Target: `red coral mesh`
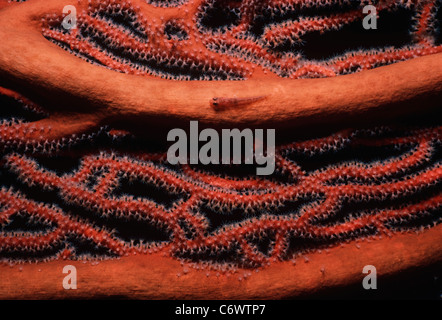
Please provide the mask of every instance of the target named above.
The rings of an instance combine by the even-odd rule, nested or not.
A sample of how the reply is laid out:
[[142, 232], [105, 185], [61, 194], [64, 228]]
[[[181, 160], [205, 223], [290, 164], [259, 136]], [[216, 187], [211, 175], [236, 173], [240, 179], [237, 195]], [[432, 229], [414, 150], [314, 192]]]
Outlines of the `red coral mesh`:
[[[0, 235], [0, 250], [4, 253], [19, 252], [52, 252], [46, 259], [62, 256], [78, 259], [70, 238], [86, 239], [96, 247], [105, 248], [107, 256], [114, 256], [163, 250], [175, 258], [214, 264], [226, 263], [250, 267], [264, 266], [271, 261], [290, 259], [305, 252], [339, 244], [345, 241], [376, 236], [390, 236], [396, 232], [413, 232], [426, 227], [431, 227], [440, 221], [439, 209], [442, 203], [442, 195], [439, 190], [442, 172], [437, 149], [441, 142], [442, 126], [405, 133], [385, 134], [382, 130], [346, 131], [323, 138], [297, 142], [278, 147], [276, 157], [276, 177], [269, 179], [250, 176], [241, 178], [218, 175], [211, 171], [185, 165], [180, 167], [166, 165], [165, 155], [145, 153], [131, 156], [115, 153], [103, 153], [84, 156], [75, 170], [62, 175], [45, 169], [35, 159], [16, 153], [5, 155], [5, 165], [26, 186], [47, 191], [56, 191], [58, 199], [69, 207], [70, 212], [56, 206], [35, 201], [11, 187], [0, 189], [1, 227], [7, 226], [13, 216], [25, 214], [49, 226], [49, 230], [30, 233], [12, 233], [3, 231]], [[138, 238], [127, 242], [118, 237], [118, 231], [94, 224], [92, 216], [108, 219], [143, 221], [170, 235], [166, 241], [150, 241], [144, 244]], [[316, 169], [303, 169], [298, 162], [311, 163], [317, 157], [357, 151], [360, 147], [378, 151], [377, 156], [385, 155], [385, 148], [392, 147], [397, 149], [396, 155], [375, 161], [338, 161], [335, 165], [327, 164]], [[155, 186], [157, 191], [167, 193], [166, 198], [181, 194], [169, 207], [154, 200], [153, 193], [143, 198], [115, 192], [121, 187], [123, 180], [138, 181], [142, 184]], [[89, 217], [83, 218], [75, 214], [81, 208], [89, 213]], [[300, 241], [313, 245], [297, 247], [292, 243]], [[236, 213], [238, 222], [228, 221]]]
[[[330, 77], [368, 69], [442, 51], [442, 47], [434, 39], [434, 33], [438, 1], [329, 1], [299, 0], [279, 1], [257, 0], [232, 1], [222, 0], [193, 0], [180, 2], [162, 1], [152, 1], [148, 17], [129, 1], [101, 1], [91, 1], [88, 10], [78, 14], [78, 28], [67, 31], [61, 25], [63, 17], [55, 14], [47, 16], [43, 23], [43, 35], [60, 46], [92, 63], [97, 64], [125, 73], [160, 76], [167, 79], [234, 80], [251, 78], [254, 74], [273, 73], [279, 76], [293, 78]], [[324, 34], [342, 29], [356, 22], [360, 24], [365, 15], [361, 7], [370, 3], [375, 4], [379, 15], [390, 12], [396, 13], [400, 10], [412, 11], [412, 29], [408, 42], [396, 47], [385, 45], [373, 49], [348, 51], [324, 60], [309, 59], [301, 53], [306, 49], [301, 45], [307, 35], [314, 33]], [[389, 19], [385, 18], [378, 23], [384, 23]]]
[[[414, 232], [439, 224], [442, 199], [440, 188], [442, 174], [440, 145], [442, 128], [350, 130], [311, 140], [302, 140], [278, 147], [276, 151], [276, 173], [269, 178], [247, 174], [249, 166], [222, 167], [227, 173], [219, 174], [214, 167], [170, 166], [163, 155], [147, 151], [137, 139], [106, 128], [97, 133], [68, 136], [56, 141], [48, 139], [51, 128], [40, 125], [38, 120], [45, 117], [44, 109], [16, 93], [6, 89], [0, 89], [3, 104], [17, 111], [22, 107], [26, 109], [19, 120], [3, 114], [0, 126], [0, 148], [2, 155], [0, 166], [0, 259], [7, 262], [48, 260], [62, 257], [76, 259], [106, 258], [161, 251], [173, 258], [216, 266], [261, 267], [275, 260], [290, 260], [311, 250], [319, 250], [351, 240], [387, 236], [400, 232]], [[52, 15], [43, 20], [43, 34], [67, 50], [93, 63], [123, 72], [177, 79], [246, 79], [258, 70], [292, 78], [339, 75], [442, 51], [434, 34], [437, 1], [392, 1], [376, 3], [381, 12], [404, 8], [415, 12], [415, 24], [412, 33], [413, 42], [404, 47], [350, 52], [325, 61], [310, 61], [298, 53], [283, 51], [280, 47], [298, 43], [307, 32], [336, 30], [362, 17], [358, 10], [365, 2], [341, 1], [196, 1], [192, 2], [152, 1], [152, 10], [158, 10], [156, 19], [146, 17], [127, 1], [90, 1], [90, 10], [79, 14], [77, 31], [60, 29], [61, 17]], [[231, 14], [231, 24], [208, 28], [203, 17], [223, 7]], [[328, 14], [316, 17], [296, 15], [292, 12], [319, 8]], [[272, 17], [276, 20], [258, 23], [258, 17]], [[330, 13], [340, 6], [347, 6], [344, 13]], [[186, 11], [168, 11], [190, 3]]]

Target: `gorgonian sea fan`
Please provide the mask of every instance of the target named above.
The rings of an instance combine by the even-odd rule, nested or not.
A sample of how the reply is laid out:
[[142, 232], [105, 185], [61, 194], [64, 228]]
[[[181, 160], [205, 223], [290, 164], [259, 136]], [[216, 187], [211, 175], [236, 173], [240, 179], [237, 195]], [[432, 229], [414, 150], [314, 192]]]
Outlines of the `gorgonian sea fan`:
[[[439, 120], [406, 126], [391, 125], [367, 128], [378, 116], [386, 120], [405, 114], [430, 111], [440, 106], [442, 81], [439, 1], [173, 1], [77, 1], [77, 29], [62, 28], [64, 0], [30, 0], [25, 3], [5, 5], [0, 12], [0, 78], [3, 120], [0, 125], [1, 168], [0, 255], [3, 261], [1, 282], [4, 288], [21, 287], [16, 293], [0, 291], [2, 297], [28, 297], [39, 287], [46, 297], [120, 295], [135, 297], [284, 297], [359, 281], [363, 265], [374, 264], [382, 275], [441, 261], [441, 151], [441, 129]], [[214, 128], [274, 127], [282, 139], [276, 150], [276, 173], [260, 178], [247, 165], [209, 166], [168, 164], [164, 155], [163, 130], [187, 125], [192, 118]], [[87, 285], [76, 293], [66, 293], [60, 287], [65, 260], [82, 268]], [[379, 30], [372, 35], [361, 27], [363, 5], [373, 4], [379, 12]], [[309, 138], [299, 135], [299, 128], [309, 128]], [[318, 124], [329, 129], [326, 134], [318, 132]], [[333, 39], [321, 47], [318, 42]], [[27, 292], [24, 283], [33, 283]], [[111, 278], [109, 285], [99, 281]]]

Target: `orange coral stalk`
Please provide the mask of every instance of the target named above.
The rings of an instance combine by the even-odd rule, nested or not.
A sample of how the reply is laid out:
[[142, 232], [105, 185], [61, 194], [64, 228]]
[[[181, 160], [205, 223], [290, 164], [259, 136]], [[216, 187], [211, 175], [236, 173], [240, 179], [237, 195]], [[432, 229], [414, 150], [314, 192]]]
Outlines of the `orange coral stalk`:
[[[1, 171], [0, 212], [0, 298], [45, 298], [114, 296], [136, 298], [279, 298], [310, 294], [320, 290], [361, 282], [364, 265], [375, 265], [381, 277], [442, 261], [442, 235], [440, 223], [442, 167], [440, 161], [441, 126], [429, 126], [414, 130], [380, 129], [344, 130], [328, 136], [281, 145], [276, 148], [276, 173], [273, 177], [238, 176], [230, 165], [222, 176], [209, 169], [191, 165], [175, 166], [165, 163], [166, 155], [119, 144], [118, 139], [158, 138], [167, 129], [189, 126], [187, 121], [197, 119], [204, 126], [216, 128], [276, 128], [282, 136], [300, 128], [349, 127], [438, 109], [442, 96], [442, 47], [432, 38], [437, 1], [379, 1], [378, 12], [393, 12], [401, 7], [414, 11], [415, 22], [411, 44], [396, 48], [351, 51], [327, 60], [308, 60], [300, 54], [281, 52], [277, 47], [297, 43], [308, 33], [337, 30], [364, 17], [351, 1], [279, 0], [214, 1], [200, 0], [164, 4], [139, 0], [76, 1], [78, 28], [67, 30], [62, 27], [64, 0], [32, 0], [25, 3], [7, 5], [0, 1], [0, 82], [0, 96], [13, 100], [41, 117], [30, 122], [6, 117], [0, 124]], [[338, 3], [345, 7], [344, 12], [314, 18], [301, 16], [283, 22], [280, 17], [254, 34], [256, 20], [314, 7], [329, 9]], [[211, 31], [202, 21], [218, 4], [230, 12], [233, 23]], [[64, 291], [62, 267], [68, 264], [78, 267], [79, 290]], [[38, 231], [9, 230], [16, 220], [25, 218], [38, 224]], [[53, 171], [50, 162], [59, 157], [81, 158], [65, 172], [61, 161]], [[147, 196], [128, 195], [126, 188], [138, 182], [149, 191]], [[97, 130], [109, 125], [104, 145], [97, 143]], [[369, 160], [358, 159], [360, 150], [372, 154]], [[150, 230], [136, 237], [137, 226]]]
[[[66, 123], [66, 136], [73, 133], [81, 133], [103, 125], [114, 124], [133, 130], [139, 125], [144, 131], [150, 128], [144, 124], [161, 123], [168, 127], [184, 126], [190, 119], [197, 119], [204, 124], [219, 127], [276, 127], [281, 130], [290, 130], [296, 126], [310, 127], [323, 123], [347, 123], [369, 118], [387, 119], [422, 110], [436, 108], [441, 98], [442, 70], [440, 47], [425, 47], [389, 53], [391, 61], [407, 59], [423, 55], [427, 56], [355, 74], [332, 78], [309, 80], [291, 80], [265, 76], [262, 68], [258, 65], [248, 81], [206, 82], [180, 82], [116, 73], [87, 63], [61, 50], [42, 36], [42, 19], [49, 14], [60, 17], [65, 1], [46, 1], [37, 1], [11, 6], [2, 10], [0, 20], [1, 45], [0, 64], [2, 78], [18, 90], [25, 91], [38, 103], [43, 97], [52, 97], [44, 104], [53, 114], [48, 123]], [[212, 98], [252, 98], [259, 96], [266, 98], [223, 112], [214, 109], [211, 104]], [[142, 1], [134, 1], [133, 6], [137, 5], [157, 19], [162, 16], [165, 20], [180, 17], [174, 8], [153, 8]], [[372, 61], [363, 62], [369, 66], [384, 59], [388, 53], [379, 54]], [[130, 65], [119, 69], [119, 63], [113, 62], [109, 67], [126, 72], [131, 72]], [[59, 121], [57, 114], [62, 109], [70, 114], [69, 118]], [[233, 65], [217, 65], [216, 54], [212, 63], [213, 67], [232, 69]], [[75, 40], [75, 44], [89, 53], [88, 44]], [[78, 11], [87, 9], [87, 2], [78, 2]], [[47, 137], [51, 139], [61, 138], [62, 132], [55, 132]], [[242, 67], [252, 63], [243, 60], [237, 71], [242, 74]], [[198, 2], [191, 1], [187, 6], [196, 11]], [[166, 42], [148, 50], [163, 50], [163, 46], [171, 42]], [[79, 127], [75, 123], [79, 118], [84, 119], [84, 125]], [[351, 65], [356, 64], [356, 57], [350, 57]], [[44, 30], [47, 36], [56, 36]], [[105, 59], [100, 61], [106, 65]], [[136, 41], [128, 39], [129, 43]]]
[[[99, 298], [110, 297], [140, 299], [275, 299], [308, 295], [329, 288], [343, 287], [363, 280], [362, 268], [366, 265], [376, 265], [380, 279], [384, 279], [390, 276], [412, 268], [423, 267], [442, 259], [442, 230], [440, 225], [419, 235], [399, 235], [370, 242], [352, 243], [342, 247], [335, 247], [326, 252], [309, 254], [308, 264], [302, 258], [294, 264], [290, 261], [273, 263], [271, 267], [257, 271], [247, 269], [239, 270], [235, 275], [218, 273], [217, 271], [197, 270], [182, 265], [178, 262], [166, 257], [161, 253], [124, 257], [118, 260], [103, 261], [98, 263], [60, 260], [46, 263], [17, 266], [0, 266], [2, 276], [0, 298], [33, 299], [88, 298]], [[62, 286], [63, 279], [66, 275], [62, 273], [63, 267], [68, 264], [76, 266], [79, 281], [77, 290], [64, 290]], [[352, 260], [348, 257], [359, 257]]]

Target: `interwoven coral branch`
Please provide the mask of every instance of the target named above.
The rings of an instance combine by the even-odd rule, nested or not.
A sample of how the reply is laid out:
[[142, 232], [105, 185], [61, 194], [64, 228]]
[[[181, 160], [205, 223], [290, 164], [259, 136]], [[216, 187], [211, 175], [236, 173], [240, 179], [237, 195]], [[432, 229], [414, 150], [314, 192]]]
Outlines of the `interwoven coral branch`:
[[[17, 174], [22, 182], [2, 180], [3, 187], [0, 191], [0, 257], [9, 262], [59, 259], [91, 259], [79, 250], [78, 240], [86, 240], [93, 249], [104, 249], [104, 257], [130, 255], [132, 259], [107, 262], [104, 278], [119, 270], [130, 270], [136, 254], [153, 252], [216, 269], [261, 267], [277, 260], [290, 260], [309, 251], [319, 253], [323, 247], [335, 247], [345, 241], [371, 237], [394, 236], [395, 241], [379, 240], [362, 253], [333, 251], [333, 256], [307, 270], [282, 263], [267, 275], [249, 283], [250, 292], [229, 282], [226, 293], [218, 288], [219, 283], [189, 276], [186, 267], [176, 275], [173, 258], [162, 264], [161, 257], [155, 254], [134, 267], [148, 274], [147, 296], [175, 297], [180, 294], [168, 292], [171, 282], [185, 293], [180, 296], [216, 297], [220, 290], [226, 297], [283, 296], [302, 288], [315, 289], [328, 281], [336, 286], [340, 273], [354, 280], [362, 265], [377, 261], [384, 272], [440, 260], [439, 231], [441, 196], [439, 189], [442, 174], [440, 162], [440, 128], [418, 130], [403, 136], [397, 132], [389, 138], [361, 131], [348, 131], [325, 138], [294, 143], [277, 148], [277, 177], [271, 179], [223, 177], [191, 166], [171, 167], [164, 163], [164, 155], [117, 152], [84, 155], [77, 170], [66, 174], [45, 170], [45, 160], [64, 153], [73, 143], [94, 138], [90, 133], [105, 125], [127, 130], [139, 135], [150, 135], [148, 123], [166, 127], [187, 126], [189, 119], [199, 119], [202, 124], [218, 127], [276, 127], [279, 131], [290, 131], [296, 126], [348, 121], [367, 117], [390, 117], [440, 106], [442, 88], [441, 47], [435, 36], [436, 16], [441, 1], [380, 1], [374, 3], [381, 14], [403, 8], [413, 11], [415, 19], [411, 43], [397, 48], [386, 47], [347, 52], [323, 61], [309, 60], [294, 48], [309, 34], [316, 32], [326, 33], [360, 21], [362, 1], [191, 1], [78, 1], [79, 29], [68, 31], [60, 27], [65, 0], [32, 0], [25, 4], [14, 5], [0, 11], [0, 84], [14, 90], [0, 88], [0, 94], [13, 98], [45, 118], [31, 123], [8, 118], [0, 124], [0, 149], [6, 152], [2, 166], [2, 177]], [[362, 162], [340, 162], [311, 170], [298, 157], [332, 156], [350, 147], [353, 157], [360, 146], [398, 147], [402, 155], [367, 164]], [[162, 188], [166, 196], [179, 194], [181, 198], [170, 207], [151, 199], [118, 194], [126, 178]], [[133, 235], [129, 241], [109, 224], [112, 219], [145, 223], [167, 233], [167, 238], [143, 243]], [[14, 222], [21, 217], [44, 224], [34, 232], [14, 229]], [[216, 28], [208, 22], [213, 11], [227, 8], [228, 24]], [[111, 289], [117, 294], [130, 286], [131, 278], [122, 277]], [[15, 288], [10, 267], [1, 271], [5, 288]], [[49, 272], [47, 276], [55, 282], [53, 272], [60, 264], [37, 264]], [[45, 205], [37, 195], [42, 189], [54, 196]], [[304, 13], [314, 8], [330, 12], [319, 17]], [[425, 233], [416, 237], [400, 234], [426, 228]], [[109, 130], [114, 140], [125, 131]], [[190, 79], [242, 81], [177, 81]], [[105, 282], [95, 273], [101, 291]], [[25, 274], [35, 280], [35, 273], [28, 270]], [[296, 79], [311, 77], [331, 77], [327, 79]], [[262, 240], [270, 242], [267, 249], [260, 244]], [[250, 277], [248, 270], [238, 280]], [[293, 288], [297, 277], [303, 281]], [[389, 261], [393, 254], [398, 263]], [[183, 273], [188, 278], [178, 281]], [[141, 276], [136, 275], [136, 287]]]
[[[144, 16], [140, 8], [135, 8], [130, 2], [102, 1], [92, 2], [86, 10], [78, 18], [78, 29], [67, 33], [61, 29], [62, 16], [50, 16], [44, 23], [43, 35], [66, 48], [71, 52], [86, 57], [90, 57], [98, 63], [118, 71], [137, 74], [150, 74], [175, 79], [200, 79], [204, 80], [250, 78], [254, 73], [261, 74], [266, 70], [281, 76], [296, 78], [303, 76], [331, 76], [353, 72], [359, 68], [366, 69], [416, 57], [441, 52], [441, 47], [433, 44], [432, 38], [429, 32], [435, 13], [434, 7], [437, 1], [416, 1], [404, 4], [400, 1], [391, 1], [379, 4], [377, 8], [379, 12], [405, 7], [413, 6], [418, 16], [415, 30], [411, 34], [416, 40], [415, 46], [384, 51], [353, 52], [338, 58], [339, 63], [321, 62], [312, 62], [298, 56], [280, 54], [274, 48], [285, 41], [300, 41], [303, 35], [314, 31], [325, 32], [331, 30], [338, 30], [344, 26], [365, 17], [362, 8], [364, 1], [354, 10], [325, 17], [306, 17], [300, 16], [296, 20], [270, 24], [260, 37], [250, 33], [257, 16], [265, 14], [265, 10], [274, 11], [273, 15], [285, 15], [312, 5], [319, 9], [337, 5], [333, 1], [327, 2], [317, 1], [309, 4], [301, 1], [275, 4], [271, 1], [245, 1], [239, 5], [235, 3], [223, 3], [226, 9], [234, 11], [240, 18], [237, 24], [229, 25], [220, 31], [205, 30], [201, 25], [201, 21], [210, 9], [217, 5], [216, 1], [192, 0], [180, 6], [168, 9], [149, 7], [150, 18]], [[115, 21], [122, 15], [129, 21], [122, 28]], [[175, 26], [174, 34], [169, 35], [167, 27]], [[358, 3], [347, 1], [347, 5]]]
[[[434, 156], [434, 143], [440, 143], [442, 132], [440, 128], [416, 131], [407, 136], [392, 138], [366, 138], [362, 132], [343, 132], [327, 138], [296, 143], [280, 147], [277, 157], [277, 169], [287, 176], [288, 183], [253, 179], [235, 180], [205, 174], [186, 165], [182, 171], [172, 171], [162, 166], [163, 157], [154, 156], [154, 161], [145, 156], [143, 160], [107, 154], [85, 157], [76, 172], [62, 176], [39, 168], [35, 161], [13, 153], [6, 158], [8, 165], [27, 185], [40, 187], [46, 190], [56, 190], [65, 203], [82, 207], [95, 214], [145, 220], [154, 225], [170, 230], [170, 243], [166, 246], [172, 256], [189, 258], [196, 253], [211, 252], [212, 261], [217, 262], [222, 252], [236, 248], [242, 266], [263, 266], [272, 259], [287, 259], [292, 256], [289, 251], [289, 241], [291, 237], [322, 240], [326, 243], [330, 241], [370, 235], [367, 230], [374, 228], [376, 235], [390, 235], [397, 231], [389, 224], [401, 221], [411, 221], [440, 208], [442, 201], [440, 193], [416, 203], [411, 203], [398, 208], [387, 208], [351, 213], [344, 222], [323, 225], [317, 221], [327, 221], [341, 210], [343, 201], [359, 203], [390, 200], [406, 196], [410, 197], [440, 182], [442, 175], [442, 168], [438, 162], [428, 167], [423, 166]], [[5, 209], [1, 215], [3, 224], [7, 222], [8, 217], [24, 210], [58, 226], [54, 230], [46, 234], [22, 236], [3, 235], [0, 239], [1, 250], [27, 250], [57, 245], [69, 234], [87, 238], [119, 255], [135, 252], [145, 252], [151, 247], [144, 245], [136, 247], [92, 226], [86, 222], [74, 221], [59, 210], [35, 203], [12, 191], [3, 189], [1, 193], [1, 202]], [[361, 145], [389, 146], [414, 146], [412, 150], [394, 158], [369, 164], [345, 163], [320, 169], [307, 173], [287, 157], [290, 153], [317, 154]], [[118, 188], [123, 177], [132, 180], [139, 180], [164, 188], [170, 193], [185, 193], [185, 199], [176, 203], [169, 209], [151, 200], [129, 196], [117, 197], [112, 192]], [[253, 216], [237, 224], [227, 225], [210, 233], [210, 221], [198, 210], [205, 203], [220, 214], [238, 209]], [[280, 207], [300, 199], [309, 199], [313, 202], [285, 215], [274, 213]], [[274, 238], [273, 247], [268, 256], [260, 252], [252, 240], [263, 236]], [[92, 177], [97, 177], [93, 186], [88, 184]], [[151, 243], [155, 249], [165, 243]]]
[[[281, 2], [259, 1], [229, 2], [191, 1], [174, 5], [147, 4], [143, 1], [81, 1], [76, 4], [78, 13], [78, 28], [68, 31], [61, 28], [63, 1], [57, 0], [43, 1], [35, 0], [5, 8], [0, 15], [2, 46], [0, 61], [3, 83], [42, 104], [51, 117], [34, 124], [43, 133], [30, 135], [27, 125], [11, 123], [4, 130], [14, 131], [14, 142], [43, 144], [86, 134], [102, 126], [109, 125], [147, 135], [146, 124], [162, 123], [166, 126], [184, 126], [189, 119], [198, 119], [207, 126], [274, 127], [288, 131], [295, 127], [356, 121], [369, 118], [388, 118], [436, 107], [440, 98], [442, 73], [440, 47], [434, 37], [436, 9], [440, 7], [437, 1], [394, 1], [376, 4], [380, 13], [407, 7], [414, 12], [416, 20], [411, 43], [401, 47], [348, 52], [325, 61], [311, 61], [294, 53], [284, 54], [268, 40], [279, 42], [301, 37], [306, 32], [339, 29], [354, 19], [360, 19], [362, 14], [348, 15], [361, 11], [363, 2], [343, 1], [343, 12], [324, 17], [292, 16], [298, 11], [314, 8], [334, 11], [336, 1], [295, 1]], [[205, 17], [220, 6], [226, 8], [236, 17], [226, 27], [211, 29], [204, 25]], [[249, 79], [244, 81], [206, 81], [197, 83], [177, 81], [185, 79]], [[87, 59], [87, 63], [51, 44], [48, 38], [68, 51]], [[315, 77], [319, 75], [331, 78], [311, 80], [286, 78]], [[257, 26], [261, 18], [268, 22], [262, 33]], [[331, 76], [352, 73], [359, 70], [363, 72], [337, 77]], [[222, 100], [218, 109], [213, 102]], [[409, 61], [385, 66], [403, 60]]]

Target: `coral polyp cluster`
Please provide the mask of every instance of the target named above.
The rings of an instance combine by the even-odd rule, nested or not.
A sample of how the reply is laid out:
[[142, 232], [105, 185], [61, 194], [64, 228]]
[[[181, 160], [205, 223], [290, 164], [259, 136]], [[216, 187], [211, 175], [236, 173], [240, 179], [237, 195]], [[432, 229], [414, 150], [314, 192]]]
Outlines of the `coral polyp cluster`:
[[[129, 1], [91, 1], [86, 9], [78, 15], [78, 28], [67, 30], [62, 27], [63, 15], [51, 14], [43, 20], [43, 35], [66, 50], [91, 62], [125, 73], [159, 76], [166, 79], [189, 80], [233, 80], [246, 79], [269, 73], [282, 77], [295, 78], [328, 77], [355, 72], [431, 54], [441, 52], [442, 48], [435, 39], [436, 17], [439, 1], [265, 1], [190, 0], [182, 3], [154, 2], [148, 7], [149, 16], [145, 15], [140, 8]], [[348, 26], [362, 32], [362, 19], [368, 15], [363, 13], [363, 6], [370, 3], [374, 4], [380, 17], [380, 24], [395, 16], [384, 17], [384, 14], [408, 14], [414, 21], [408, 28], [413, 28], [407, 42], [393, 46], [381, 42], [369, 50], [348, 50], [327, 59], [310, 59], [301, 53], [305, 50], [303, 42], [307, 35], [335, 32]]]
[[[439, 1], [385, 2], [343, 1], [245, 2], [189, 1], [181, 3], [133, 1], [79, 1], [76, 5], [76, 28], [67, 29], [64, 20], [70, 17], [62, 13], [65, 3], [60, 0], [52, 0], [44, 5], [38, 0], [12, 5], [2, 11], [2, 31], [6, 40], [2, 46], [15, 49], [3, 51], [0, 62], [4, 75], [2, 94], [22, 102], [41, 115], [30, 123], [7, 119], [0, 124], [1, 146], [8, 150], [42, 150], [53, 153], [68, 145], [89, 139], [102, 128], [107, 126], [139, 134], [147, 123], [181, 126], [187, 126], [188, 119], [198, 119], [208, 126], [226, 127], [273, 127], [287, 131], [294, 127], [358, 120], [366, 117], [393, 118], [398, 114], [406, 114], [436, 107], [439, 93], [434, 88], [440, 87], [440, 33], [437, 28], [441, 13]], [[362, 29], [361, 14], [364, 4], [373, 4], [379, 12], [379, 23], [390, 23], [382, 32]], [[327, 77], [311, 85], [310, 79], [295, 78]], [[5, 22], [8, 15], [15, 17], [11, 25]], [[339, 49], [334, 53], [329, 51], [328, 44]], [[227, 80], [193, 82], [176, 80]], [[11, 53], [15, 50], [23, 53], [17, 58]], [[326, 43], [331, 40], [341, 39], [339, 43]], [[318, 48], [318, 40], [327, 42]], [[42, 53], [36, 56], [32, 48]], [[22, 47], [32, 41], [33, 46]], [[426, 99], [422, 106], [418, 99]], [[13, 40], [18, 35], [24, 39]]]
[[[77, 169], [64, 174], [58, 174], [39, 165], [37, 160], [15, 153], [4, 156], [5, 165], [31, 195], [38, 189], [53, 196], [61, 207], [38, 202], [17, 191], [13, 184], [0, 192], [2, 206], [0, 248], [4, 259], [44, 260], [61, 257], [75, 259], [87, 257], [80, 253], [79, 241], [87, 241], [94, 258], [162, 251], [175, 258], [188, 262], [211, 266], [262, 267], [273, 261], [294, 259], [309, 252], [335, 246], [347, 241], [392, 235], [398, 232], [413, 232], [436, 225], [441, 219], [439, 212], [442, 200], [439, 190], [442, 174], [438, 150], [441, 140], [441, 127], [401, 133], [387, 130], [344, 131], [324, 138], [296, 142], [279, 147], [276, 159], [277, 175], [268, 179], [232, 174], [239, 168], [232, 167], [230, 175], [188, 165], [170, 167], [162, 154], [141, 154], [129, 156], [116, 153], [93, 154], [83, 157]], [[137, 238], [133, 231], [123, 239], [119, 225], [113, 231], [104, 221], [115, 220], [120, 221], [137, 221], [152, 228], [152, 234], [162, 234], [157, 240], [144, 238], [152, 235], [144, 234]], [[46, 227], [33, 233], [13, 233], [6, 231], [17, 216], [28, 216]], [[391, 153], [383, 159], [358, 162], [344, 160], [346, 153], [368, 149], [372, 157]], [[342, 158], [335, 164], [318, 165], [324, 157]], [[137, 192], [146, 188], [151, 191], [136, 197]], [[317, 161], [318, 168], [307, 168]], [[135, 195], [121, 192], [132, 190]], [[79, 216], [78, 211], [87, 213]]]
[[[58, 283], [61, 264], [84, 265], [84, 296], [109, 295], [109, 291], [130, 296], [157, 297], [222, 297], [287, 297], [299, 289], [311, 292], [321, 287], [347, 285], [359, 280], [364, 265], [376, 265], [385, 274], [440, 262], [442, 157], [442, 129], [439, 117], [429, 118], [440, 106], [442, 88], [441, 1], [424, 0], [370, 1], [333, 0], [75, 0], [76, 28], [66, 28], [65, 0], [35, 0], [10, 4], [0, 0], [0, 225], [0, 266], [2, 274], [0, 296], [12, 296], [8, 290], [28, 281], [36, 286], [22, 289], [64, 296], [51, 286]], [[192, 120], [219, 133], [224, 129], [276, 129], [275, 174], [257, 177], [255, 165], [175, 165], [167, 162], [165, 138], [173, 128], [188, 128]], [[364, 6], [372, 5], [377, 9], [379, 30], [363, 28]], [[247, 279], [247, 284], [225, 280], [238, 271], [240, 281]], [[40, 267], [44, 282], [34, 278]], [[189, 265], [207, 273], [189, 272]], [[253, 268], [264, 276], [250, 277]], [[214, 272], [219, 279], [206, 279]], [[96, 270], [98, 260], [107, 260]]]

